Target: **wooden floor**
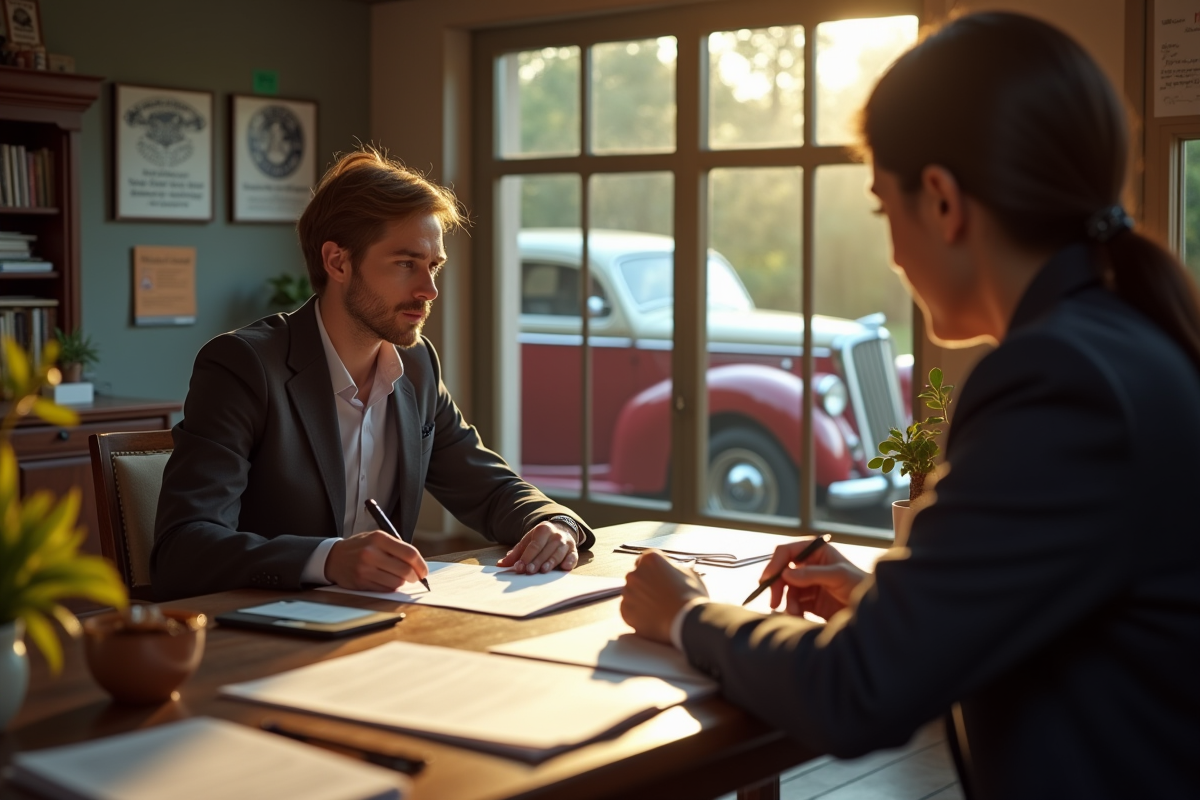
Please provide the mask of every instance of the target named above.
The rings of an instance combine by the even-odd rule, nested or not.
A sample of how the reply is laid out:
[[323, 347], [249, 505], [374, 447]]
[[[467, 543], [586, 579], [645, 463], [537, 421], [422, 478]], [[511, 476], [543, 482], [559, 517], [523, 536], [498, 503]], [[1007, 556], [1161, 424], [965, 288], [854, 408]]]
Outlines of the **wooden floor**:
[[[781, 775], [781, 799], [786, 800], [939, 800], [962, 800], [963, 796], [960, 790], [952, 759], [946, 744], [943, 725], [940, 720], [921, 729], [905, 747], [873, 753], [857, 759], [842, 760], [829, 757], [819, 758]], [[718, 800], [735, 800], [736, 795], [728, 794]]]

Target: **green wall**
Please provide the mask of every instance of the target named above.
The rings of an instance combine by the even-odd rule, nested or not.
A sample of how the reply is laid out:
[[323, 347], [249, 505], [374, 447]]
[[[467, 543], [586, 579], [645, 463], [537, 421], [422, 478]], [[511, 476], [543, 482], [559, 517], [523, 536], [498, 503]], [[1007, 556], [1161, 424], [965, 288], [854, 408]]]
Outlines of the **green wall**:
[[[100, 101], [87, 112], [82, 133], [81, 210], [83, 329], [99, 343], [101, 361], [91, 374], [99, 390], [112, 395], [181, 400], [185, 397], [195, 354], [207, 339], [268, 314], [266, 278], [286, 270], [304, 269], [293, 225], [228, 223], [228, 98], [231, 93], [252, 94], [252, 72], [258, 68], [278, 71], [280, 96], [314, 100], [318, 102], [318, 172], [328, 164], [333, 152], [354, 147], [354, 137], [369, 138], [369, 7], [357, 0], [41, 0], [44, 37], [50, 52], [74, 56], [78, 73], [102, 76], [110, 81], [214, 92], [214, 221], [207, 223], [130, 223], [111, 220], [111, 89], [107, 85]], [[136, 245], [196, 246], [197, 250], [197, 322], [192, 326], [137, 328], [131, 324], [131, 248]]]

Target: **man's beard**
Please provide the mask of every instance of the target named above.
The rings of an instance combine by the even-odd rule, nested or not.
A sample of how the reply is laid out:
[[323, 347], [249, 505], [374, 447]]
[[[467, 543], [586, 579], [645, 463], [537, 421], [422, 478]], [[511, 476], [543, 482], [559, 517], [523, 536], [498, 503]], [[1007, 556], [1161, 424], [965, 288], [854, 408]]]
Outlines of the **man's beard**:
[[402, 348], [410, 348], [418, 343], [424, 321], [414, 324], [399, 315], [404, 312], [422, 312], [427, 319], [430, 303], [419, 300], [401, 304], [391, 308], [379, 297], [368, 290], [358, 272], [354, 269], [345, 296], [345, 305], [348, 315], [365, 330], [383, 340]]

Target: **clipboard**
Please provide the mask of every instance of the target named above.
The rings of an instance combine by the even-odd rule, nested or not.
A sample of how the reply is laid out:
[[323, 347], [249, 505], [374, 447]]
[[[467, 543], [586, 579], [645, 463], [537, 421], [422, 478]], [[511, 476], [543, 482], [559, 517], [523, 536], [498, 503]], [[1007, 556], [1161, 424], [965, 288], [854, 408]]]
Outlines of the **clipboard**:
[[371, 611], [367, 609], [295, 599], [286, 599], [221, 614], [215, 618], [218, 623], [232, 627], [303, 636], [311, 638], [326, 639], [348, 636], [393, 626], [405, 618], [405, 613]]

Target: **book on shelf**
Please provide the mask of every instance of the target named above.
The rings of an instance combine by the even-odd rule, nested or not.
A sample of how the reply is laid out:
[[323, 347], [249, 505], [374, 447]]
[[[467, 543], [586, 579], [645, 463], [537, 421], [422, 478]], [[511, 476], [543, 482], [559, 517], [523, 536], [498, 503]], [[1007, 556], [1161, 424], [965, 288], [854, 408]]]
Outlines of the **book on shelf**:
[[[0, 273], [44, 273], [53, 271], [54, 266], [52, 262], [29, 259], [20, 259], [16, 260], [0, 260]], [[3, 254], [0, 254], [0, 258], [3, 258]]]
[[[57, 324], [57, 300], [49, 298], [23, 297], [0, 297], [0, 337], [11, 337], [30, 354], [35, 364], [40, 362], [45, 342], [54, 337]], [[0, 374], [7, 374], [7, 358], [0, 348]]]
[[0, 144], [0, 161], [2, 165], [0, 172], [0, 202], [7, 207], [54, 207], [54, 160], [52, 151], [46, 148], [31, 151], [22, 145]]

